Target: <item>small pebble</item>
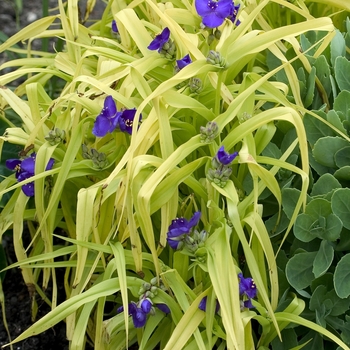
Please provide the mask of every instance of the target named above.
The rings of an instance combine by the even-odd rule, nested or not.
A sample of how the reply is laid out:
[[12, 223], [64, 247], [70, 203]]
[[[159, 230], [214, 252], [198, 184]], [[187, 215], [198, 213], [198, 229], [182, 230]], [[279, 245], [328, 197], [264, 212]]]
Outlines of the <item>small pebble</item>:
[[30, 23], [35, 21], [35, 19], [36, 21], [38, 17], [36, 13], [32, 12], [28, 12], [27, 17], [27, 21]]

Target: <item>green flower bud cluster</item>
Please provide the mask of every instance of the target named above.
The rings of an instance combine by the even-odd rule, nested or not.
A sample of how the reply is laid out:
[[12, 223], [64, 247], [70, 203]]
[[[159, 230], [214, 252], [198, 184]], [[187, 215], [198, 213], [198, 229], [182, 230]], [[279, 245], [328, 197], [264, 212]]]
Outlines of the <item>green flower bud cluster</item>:
[[217, 137], [219, 133], [219, 129], [217, 123], [215, 122], [208, 122], [205, 127], [201, 126], [200, 129], [200, 139], [202, 143], [210, 143]]
[[101, 152], [101, 153], [97, 151], [97, 150], [93, 148], [89, 149], [84, 143], [82, 146], [82, 152], [83, 158], [92, 160], [94, 165], [97, 169], [101, 169], [105, 168], [109, 164], [105, 153]]
[[220, 53], [213, 50], [210, 50], [206, 60], [207, 60], [207, 62], [215, 66], [217, 66], [223, 68], [225, 67], [225, 60], [221, 55]]
[[204, 229], [200, 232], [196, 231], [195, 229], [191, 236], [189, 235], [186, 236], [183, 242], [184, 242], [184, 246], [188, 251], [192, 253], [196, 253], [198, 249], [204, 247], [208, 234]]
[[[215, 183], [217, 185], [222, 188], [225, 187], [226, 184], [229, 179], [231, 174], [232, 174], [232, 170], [231, 167], [223, 165], [219, 165], [221, 166], [217, 168], [213, 166], [214, 167], [209, 169], [208, 168], [207, 177], [210, 181]], [[212, 163], [213, 165], [213, 160]]]
[[161, 56], [166, 58], [167, 59], [172, 60], [175, 58], [176, 50], [176, 46], [174, 42], [170, 39], [163, 45], [159, 52]]
[[65, 141], [66, 135], [65, 131], [58, 128], [54, 128], [56, 129], [51, 130], [48, 135], [45, 136], [45, 141], [46, 139], [49, 143], [49, 144], [53, 146], [57, 144], [62, 143]]
[[200, 79], [196, 77], [192, 77], [191, 79], [190, 77], [189, 86], [190, 92], [193, 93], [199, 94], [202, 90], [203, 89], [203, 85], [201, 79]]

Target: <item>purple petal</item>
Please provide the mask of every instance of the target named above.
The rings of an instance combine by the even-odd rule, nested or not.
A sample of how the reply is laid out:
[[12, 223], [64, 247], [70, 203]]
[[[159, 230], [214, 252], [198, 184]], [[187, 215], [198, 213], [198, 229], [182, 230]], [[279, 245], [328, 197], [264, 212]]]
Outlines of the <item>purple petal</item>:
[[240, 280], [239, 283], [240, 295], [244, 295], [243, 294], [249, 297], [249, 298], [253, 298], [256, 297], [257, 293], [256, 285], [255, 284], [252, 278], [248, 277], [249, 278], [244, 278], [241, 272], [240, 274], [239, 272], [238, 276]]
[[224, 22], [224, 18], [218, 17], [215, 13], [211, 13], [210, 15], [203, 17], [202, 22], [205, 26], [211, 28], [215, 28], [219, 26]]
[[21, 166], [21, 171], [31, 173], [33, 176], [35, 172], [35, 158], [31, 156], [22, 161]]
[[134, 323], [135, 328], [142, 328], [146, 323], [147, 319], [147, 315], [141, 308], [137, 308], [135, 313], [132, 314], [133, 325]]
[[177, 66], [180, 70], [182, 69], [189, 64], [193, 62], [192, 61], [189, 54], [186, 55], [186, 56], [181, 59], [176, 61], [177, 62]]
[[167, 236], [168, 234], [168, 238], [174, 238], [182, 236], [190, 233], [190, 228], [186, 227], [177, 227], [179, 228], [169, 229]]
[[172, 249], [177, 250], [180, 243], [182, 239], [183, 238], [176, 240], [178, 239], [172, 239], [168, 237], [167, 240], [167, 241], [169, 245]]
[[21, 165], [22, 161], [18, 159], [9, 159], [5, 162], [7, 169], [15, 171], [13, 170], [19, 171], [20, 167], [17, 166]]
[[[200, 310], [205, 311], [206, 311], [207, 301], [207, 296], [205, 296], [201, 301], [198, 307], [199, 307]], [[215, 313], [218, 313], [220, 309], [220, 305], [217, 299], [216, 302]]]
[[201, 212], [199, 210], [197, 213], [196, 211], [190, 220], [188, 224], [191, 228], [197, 225], [199, 221], [201, 216]]
[[148, 299], [143, 299], [141, 302], [140, 306], [143, 311], [147, 314], [151, 311], [152, 305], [151, 301]]
[[31, 182], [22, 186], [22, 190], [26, 196], [30, 197], [34, 196], [34, 182]]
[[221, 0], [217, 1], [209, 0], [196, 0], [195, 6], [198, 14], [202, 17], [202, 21], [205, 26], [212, 28], [218, 27], [223, 23], [224, 19], [233, 14], [234, 9], [232, 0]]
[[166, 304], [162, 303], [158, 303], [160, 304], [156, 304], [157, 308], [166, 314], [169, 314], [171, 311], [169, 307]]
[[223, 19], [227, 17], [234, 12], [233, 11], [234, 8], [232, 0], [219, 0], [217, 4], [218, 4], [216, 11], [217, 16], [223, 18]]
[[101, 115], [97, 116], [92, 131], [93, 134], [98, 137], [102, 137], [106, 135], [109, 131], [110, 133], [114, 131], [119, 121], [120, 113], [117, 113], [115, 117], [111, 118], [107, 118]]
[[23, 171], [21, 172], [20, 172], [17, 178], [18, 182], [24, 181], [25, 180], [33, 176], [34, 176], [34, 174], [29, 172]]
[[45, 170], [51, 170], [54, 164], [54, 159], [52, 158], [50, 158]]
[[199, 309], [203, 311], [206, 311], [207, 297], [206, 295], [205, 297], [203, 297], [198, 306]]
[[212, 1], [204, 0], [196, 0], [195, 3], [195, 7], [198, 14], [198, 15], [202, 17], [210, 15], [213, 11], [213, 9], [212, 7], [217, 7], [217, 4], [211, 4], [214, 6], [210, 7], [209, 5], [213, 2]]
[[99, 137], [103, 137], [104, 136], [109, 132], [111, 125], [110, 126], [110, 121], [105, 117], [101, 115], [98, 115], [96, 119], [93, 127], [92, 132], [95, 136]]
[[252, 305], [251, 299], [249, 299], [243, 302], [244, 306], [244, 307], [249, 309], [254, 308], [253, 303]]
[[[130, 135], [132, 134], [133, 124], [136, 112], [136, 111], [135, 107], [134, 109], [127, 109], [122, 112], [119, 119], [119, 127], [121, 131], [129, 133]], [[141, 113], [138, 120], [141, 121], [142, 117]]]
[[118, 30], [117, 25], [115, 20], [113, 20], [112, 23], [112, 30], [114, 33], [118, 33]]
[[164, 44], [168, 41], [170, 36], [170, 30], [166, 26], [160, 34], [156, 35], [156, 36], [147, 48], [150, 50], [158, 50], [162, 48]]
[[112, 118], [117, 114], [117, 110], [115, 102], [112, 97], [113, 96], [107, 96], [105, 99], [103, 108], [100, 115], [101, 115], [107, 118]]
[[124, 311], [124, 307], [122, 306], [121, 306], [117, 308], [117, 314], [118, 314]]
[[224, 146], [221, 146], [218, 151], [216, 156], [218, 161], [222, 164], [224, 165], [228, 165], [229, 164], [237, 157], [238, 153], [239, 152], [235, 152], [232, 154], [230, 154], [226, 152], [225, 153]]

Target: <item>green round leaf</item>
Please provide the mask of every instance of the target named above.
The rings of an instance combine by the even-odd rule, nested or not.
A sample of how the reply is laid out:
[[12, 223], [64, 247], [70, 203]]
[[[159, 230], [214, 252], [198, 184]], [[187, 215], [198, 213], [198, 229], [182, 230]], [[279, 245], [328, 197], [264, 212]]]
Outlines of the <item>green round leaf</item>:
[[346, 57], [345, 57], [340, 56], [335, 59], [335, 78], [340, 90], [350, 90], [350, 74], [349, 76], [350, 68], [350, 63]]
[[328, 201], [324, 199], [320, 198], [315, 198], [310, 201], [307, 205], [305, 211], [305, 213], [311, 216], [314, 220], [314, 221], [319, 219], [321, 217], [326, 217], [332, 213], [331, 203]]
[[311, 195], [314, 196], [320, 195], [324, 195], [330, 192], [336, 188], [340, 188], [342, 187], [338, 180], [332, 175], [328, 173], [326, 173], [321, 176], [314, 185], [312, 189]]
[[350, 166], [345, 166], [341, 168], [334, 172], [334, 177], [339, 180], [343, 180], [347, 181], [350, 180]]
[[348, 255], [343, 256], [336, 267], [334, 275], [334, 284], [335, 290], [337, 294], [340, 298], [346, 298], [350, 296], [350, 267], [349, 269], [350, 263], [350, 254], [346, 254]]
[[314, 261], [313, 266], [312, 272], [313, 272], [316, 278], [317, 278], [326, 273], [332, 262], [334, 257], [334, 250], [332, 246], [328, 241], [324, 240], [321, 243], [319, 251], [318, 251]]
[[337, 166], [337, 167], [342, 168], [343, 166], [347, 166], [350, 165], [350, 146], [348, 146], [341, 149], [335, 153], [335, 162]]
[[310, 232], [312, 226], [315, 221], [311, 216], [303, 213], [303, 214], [298, 215], [293, 228], [293, 231], [296, 238], [303, 242], [308, 242], [312, 241], [315, 237], [315, 235], [312, 235]]
[[346, 188], [342, 189], [339, 189], [335, 191], [332, 197], [331, 202], [331, 206], [334, 214], [338, 216], [342, 222], [344, 227], [348, 229], [350, 229], [350, 189]]
[[318, 162], [322, 165], [333, 168], [336, 168], [337, 166], [335, 162], [335, 155], [338, 150], [345, 147], [350, 146], [349, 142], [342, 138], [338, 137], [332, 137], [328, 136], [320, 138], [315, 144], [313, 151], [313, 155], [317, 162]]
[[316, 256], [317, 252], [306, 252], [297, 254], [291, 258], [288, 262], [286, 266], [286, 275], [287, 279], [291, 286], [295, 288], [296, 290], [300, 290], [304, 289], [310, 285], [315, 277], [312, 271], [313, 266], [313, 262]]

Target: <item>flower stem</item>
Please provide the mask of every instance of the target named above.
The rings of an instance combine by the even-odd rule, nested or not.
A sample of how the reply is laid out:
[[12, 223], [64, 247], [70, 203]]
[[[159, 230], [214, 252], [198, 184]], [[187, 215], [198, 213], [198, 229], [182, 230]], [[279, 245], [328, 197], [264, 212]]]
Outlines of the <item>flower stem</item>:
[[221, 92], [221, 88], [223, 75], [223, 71], [219, 71], [218, 74], [218, 78], [217, 83], [215, 100], [214, 113], [216, 116], [220, 114]]

